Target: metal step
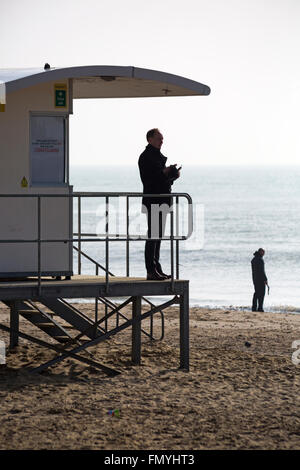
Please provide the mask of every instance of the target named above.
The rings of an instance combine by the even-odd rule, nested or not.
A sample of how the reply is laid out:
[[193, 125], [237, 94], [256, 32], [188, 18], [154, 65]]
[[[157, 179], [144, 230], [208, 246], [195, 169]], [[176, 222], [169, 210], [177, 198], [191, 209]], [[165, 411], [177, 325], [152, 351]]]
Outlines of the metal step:
[[67, 342], [71, 339], [67, 336], [63, 335], [56, 335], [55, 338], [61, 342]]
[[[71, 340], [72, 336], [48, 314], [36, 306], [30, 301], [19, 301], [20, 308], [18, 312], [22, 317], [29, 321], [38, 328], [44, 332], [51, 337], [62, 343]], [[8, 307], [11, 307], [11, 303], [7, 300], [5, 303]]]
[[39, 314], [41, 313], [37, 310], [32, 309], [28, 308], [29, 309], [25, 309], [21, 310], [23, 309], [18, 310], [19, 314], [23, 315], [28, 314]]
[[[80, 313], [77, 309], [73, 309], [71, 304], [69, 304], [65, 301], [59, 299], [49, 298], [40, 298], [39, 301], [48, 308], [57, 314], [62, 318], [68, 323], [73, 326], [79, 331], [84, 334], [91, 339], [95, 339], [95, 329], [93, 326], [93, 322], [84, 317]], [[96, 336], [104, 335], [98, 327]]]
[[39, 311], [37, 310], [19, 310], [19, 314], [30, 321], [35, 324], [44, 323], [51, 323], [53, 326], [53, 321], [49, 322], [49, 318], [47, 315], [47, 317]]

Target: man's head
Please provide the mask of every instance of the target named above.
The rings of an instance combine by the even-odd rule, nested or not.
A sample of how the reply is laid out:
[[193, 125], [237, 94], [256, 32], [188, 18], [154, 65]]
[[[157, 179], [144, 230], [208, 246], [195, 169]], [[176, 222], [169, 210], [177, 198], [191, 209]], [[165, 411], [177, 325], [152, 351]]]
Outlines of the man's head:
[[258, 253], [259, 253], [261, 257], [263, 257], [265, 253], [265, 250], [263, 248], [259, 248]]
[[150, 130], [149, 130], [146, 135], [147, 141], [154, 147], [160, 150], [161, 147], [163, 143], [163, 136], [159, 130], [160, 129], [155, 128]]

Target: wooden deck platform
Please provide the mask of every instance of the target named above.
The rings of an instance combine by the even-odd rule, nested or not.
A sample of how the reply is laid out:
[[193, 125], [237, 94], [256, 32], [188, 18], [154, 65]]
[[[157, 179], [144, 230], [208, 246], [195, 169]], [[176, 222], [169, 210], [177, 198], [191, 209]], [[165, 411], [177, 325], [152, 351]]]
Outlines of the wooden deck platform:
[[0, 300], [35, 299], [42, 296], [46, 296], [68, 298], [85, 298], [103, 296], [117, 297], [122, 296], [153, 296], [176, 295], [182, 295], [189, 284], [189, 280], [174, 280], [173, 286], [171, 280], [159, 281], [148, 281], [144, 278], [132, 277], [120, 277], [110, 276], [108, 286], [106, 284], [105, 276], [73, 275], [70, 280], [58, 280], [46, 277], [42, 278], [41, 287], [41, 293], [38, 292], [38, 282], [37, 278], [13, 279], [0, 279]]
[[[38, 278], [0, 279], [0, 300], [10, 306], [10, 328], [0, 324], [0, 328], [10, 332], [10, 346], [13, 347], [18, 344], [18, 337], [22, 336], [34, 342], [41, 341], [19, 332], [19, 313], [24, 316], [24, 302], [29, 301], [45, 303], [43, 305], [59, 303], [66, 299], [128, 297], [132, 305], [132, 317], [122, 324], [91, 339], [81, 346], [71, 350], [36, 369], [37, 372], [70, 356], [86, 361], [86, 359], [81, 358], [76, 354], [81, 350], [97, 344], [127, 327], [132, 327], [132, 362], [140, 365], [141, 355], [141, 325], [143, 320], [164, 308], [173, 304], [179, 304], [179, 331], [180, 353], [180, 367], [189, 371], [189, 280], [180, 280], [148, 281], [144, 278], [128, 277], [109, 277], [108, 283], [106, 277], [101, 276], [73, 275], [70, 280], [64, 279], [60, 280], [44, 277], [39, 287]], [[148, 312], [142, 314], [141, 301], [144, 296], [175, 296], [170, 300], [165, 302], [160, 306], [152, 306]], [[76, 312], [72, 312], [72, 319], [71, 324], [78, 326], [79, 331], [84, 331], [85, 326], [81, 326], [82, 318], [76, 318]], [[64, 318], [69, 314], [61, 305], [56, 314]], [[25, 305], [30, 310], [25, 311], [28, 318], [32, 318], [32, 310]], [[54, 347], [47, 343], [43, 343], [44, 347]]]

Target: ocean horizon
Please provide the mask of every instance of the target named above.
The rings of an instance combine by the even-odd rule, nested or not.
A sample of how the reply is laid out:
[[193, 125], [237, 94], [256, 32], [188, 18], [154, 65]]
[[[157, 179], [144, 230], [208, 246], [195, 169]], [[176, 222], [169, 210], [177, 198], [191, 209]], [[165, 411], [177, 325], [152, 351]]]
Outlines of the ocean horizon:
[[[300, 242], [298, 232], [300, 224], [300, 166], [193, 166], [183, 165], [181, 176], [173, 185], [172, 192], [189, 193], [193, 200], [194, 210], [194, 232], [188, 240], [180, 242], [180, 278], [190, 280], [190, 305], [212, 308], [250, 309], [253, 291], [250, 263], [254, 253], [260, 246], [265, 249], [265, 266], [270, 288], [270, 295], [266, 294], [264, 306], [265, 311], [289, 312], [300, 313]], [[96, 165], [92, 166], [79, 165], [70, 167], [70, 183], [75, 191], [120, 192], [142, 192], [142, 187], [137, 166]], [[82, 206], [83, 231], [94, 232], [98, 228], [104, 202], [85, 199]], [[130, 276], [145, 276], [143, 241], [132, 241], [130, 245]], [[125, 242], [115, 242], [110, 244], [110, 270], [116, 275], [125, 276]], [[83, 251], [100, 263], [104, 264], [104, 244], [85, 242], [83, 246]], [[170, 272], [170, 242], [163, 240], [161, 250], [161, 261], [165, 272]], [[82, 273], [94, 274], [94, 267], [82, 259]], [[140, 201], [133, 201], [136, 209]], [[76, 258], [74, 254], [74, 268], [76, 271]]]

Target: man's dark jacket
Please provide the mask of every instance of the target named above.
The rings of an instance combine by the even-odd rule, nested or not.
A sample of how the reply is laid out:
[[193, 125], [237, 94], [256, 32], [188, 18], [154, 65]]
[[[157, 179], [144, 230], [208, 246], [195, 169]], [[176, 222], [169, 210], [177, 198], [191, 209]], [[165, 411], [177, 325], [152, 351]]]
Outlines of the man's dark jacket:
[[[140, 176], [143, 184], [143, 194], [167, 194], [171, 193], [171, 186], [174, 182], [164, 174], [163, 170], [166, 166], [167, 157], [163, 156], [159, 149], [155, 148], [149, 143], [144, 151], [140, 156], [138, 163], [140, 172]], [[171, 198], [165, 197], [161, 197], [151, 198], [143, 197], [142, 204], [149, 208], [151, 204], [171, 204]]]
[[254, 257], [251, 262], [252, 268], [252, 273], [253, 283], [256, 284], [264, 284], [266, 280], [267, 282], [267, 277], [265, 273], [264, 262], [264, 261], [262, 257], [258, 251], [254, 252]]

